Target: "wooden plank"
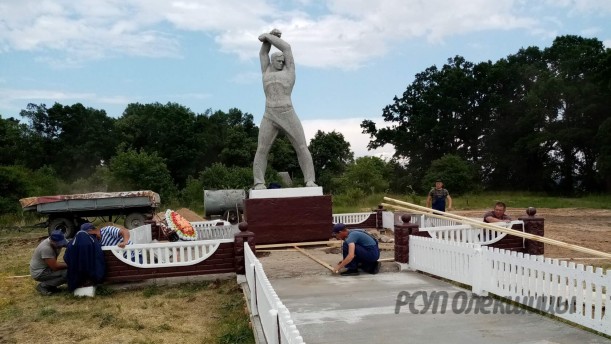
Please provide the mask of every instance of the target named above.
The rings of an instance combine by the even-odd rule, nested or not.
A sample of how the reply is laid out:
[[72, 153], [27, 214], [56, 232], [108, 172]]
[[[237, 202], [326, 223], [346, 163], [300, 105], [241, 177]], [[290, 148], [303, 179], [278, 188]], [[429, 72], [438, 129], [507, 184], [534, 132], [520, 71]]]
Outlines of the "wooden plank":
[[333, 267], [332, 267], [327, 263], [315, 257], [301, 248], [297, 247], [299, 246], [294, 246], [294, 248], [303, 254], [320, 264], [331, 271], [337, 273], [337, 271], [335, 271]]
[[275, 252], [297, 252], [297, 250], [293, 249], [283, 249], [279, 248], [281, 249], [257, 249], [256, 252], [270, 252], [268, 253]]
[[384, 197], [385, 200], [397, 203], [407, 207], [386, 203], [382, 203], [383, 206], [394, 208], [406, 211], [410, 211], [427, 214], [427, 216], [435, 217], [445, 219], [458, 220], [462, 222], [508, 234], [561, 247], [606, 258], [611, 258], [611, 253], [607, 253], [572, 244], [567, 243], [552, 239], [503, 227], [495, 225], [491, 223], [486, 223], [450, 213], [444, 213], [444, 215], [432, 214], [432, 212], [441, 213], [438, 211], [406, 202], [393, 199], [388, 197]]
[[315, 241], [311, 242], [290, 243], [278, 244], [272, 244], [256, 245], [256, 249], [279, 248], [288, 247], [301, 246], [305, 246], [326, 245], [337, 246], [341, 245], [341, 241]]

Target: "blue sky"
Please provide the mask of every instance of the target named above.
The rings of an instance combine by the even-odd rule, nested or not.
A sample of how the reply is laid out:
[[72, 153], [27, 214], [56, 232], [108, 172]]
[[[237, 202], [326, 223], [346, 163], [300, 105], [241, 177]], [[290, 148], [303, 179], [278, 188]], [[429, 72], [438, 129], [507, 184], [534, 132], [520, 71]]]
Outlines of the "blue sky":
[[175, 102], [186, 106], [198, 114], [210, 109], [226, 111], [234, 107], [253, 115], [256, 123], [260, 122], [264, 106], [258, 55], [260, 44], [256, 37], [277, 27], [292, 47], [297, 69], [297, 80], [293, 95], [293, 103], [309, 140], [317, 130], [342, 132], [357, 155], [390, 155], [393, 147], [385, 147], [370, 153], [365, 149], [369, 137], [362, 134], [359, 125], [364, 118], [383, 124], [381, 117], [383, 107], [392, 103], [395, 95], [401, 96], [416, 74], [433, 65], [442, 66], [451, 56], [460, 55], [472, 62], [495, 61], [528, 46], [548, 47], [557, 35], [571, 34], [597, 38], [611, 48], [611, 0], [476, 0], [464, 1], [442, 0], [333, 0], [327, 1], [305, 0], [175, 0], [0, 0], [0, 116], [17, 118], [28, 103], [69, 105], [79, 102], [86, 106], [105, 110], [110, 116], [119, 117], [128, 103]]

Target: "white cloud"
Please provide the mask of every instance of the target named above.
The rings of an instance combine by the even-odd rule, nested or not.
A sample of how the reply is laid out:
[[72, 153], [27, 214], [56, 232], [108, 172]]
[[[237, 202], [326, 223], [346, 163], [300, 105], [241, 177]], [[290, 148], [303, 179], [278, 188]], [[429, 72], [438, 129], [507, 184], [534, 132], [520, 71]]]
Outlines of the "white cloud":
[[132, 55], [156, 57], [176, 57], [181, 55], [180, 30], [197, 31], [214, 38], [222, 51], [236, 55], [243, 59], [256, 59], [259, 43], [256, 36], [276, 26], [281, 29], [299, 57], [299, 64], [317, 67], [328, 67], [349, 69], [358, 68], [372, 59], [387, 54], [396, 46], [415, 38], [425, 38], [432, 44], [437, 44], [458, 35], [487, 30], [527, 30], [532, 34], [550, 37], [549, 21], [541, 20], [545, 5], [580, 14], [598, 11], [611, 12], [611, 2], [607, 0], [567, 0], [556, 2], [545, 0], [525, 2], [521, 0], [473, 0], [469, 1], [443, 0], [417, 1], [393, 0], [331, 0], [317, 7], [318, 11], [309, 13], [305, 12], [313, 4], [309, 1], [293, 1], [287, 11], [275, 1], [267, 0], [199, 0], [78, 0], [20, 0], [0, 3], [0, 52], [14, 50], [37, 52], [53, 51], [61, 56], [46, 57], [48, 63], [76, 65], [81, 61], [120, 55]]
[[[360, 125], [364, 118], [349, 118], [345, 119], [333, 119], [325, 120], [321, 119], [315, 120], [303, 120], [302, 124], [308, 144], [315, 135], [318, 130], [328, 133], [335, 131], [342, 134], [345, 140], [350, 143], [351, 149], [354, 153], [355, 158], [365, 156], [376, 156], [386, 159], [390, 159], [394, 153], [394, 147], [387, 145], [381, 148], [369, 151], [367, 145], [370, 139], [368, 135], [362, 133]], [[381, 125], [384, 122], [380, 120], [377, 125]]]
[[72, 92], [59, 90], [39, 89], [12, 89], [0, 88], [0, 107], [11, 110], [17, 113], [26, 107], [27, 103], [44, 103], [49, 106], [56, 102], [79, 103], [83, 103], [87, 101], [92, 104], [84, 104], [92, 107], [108, 105], [124, 105], [136, 101], [127, 97], [121, 95], [117, 96], [112, 95], [107, 96], [89, 92]]

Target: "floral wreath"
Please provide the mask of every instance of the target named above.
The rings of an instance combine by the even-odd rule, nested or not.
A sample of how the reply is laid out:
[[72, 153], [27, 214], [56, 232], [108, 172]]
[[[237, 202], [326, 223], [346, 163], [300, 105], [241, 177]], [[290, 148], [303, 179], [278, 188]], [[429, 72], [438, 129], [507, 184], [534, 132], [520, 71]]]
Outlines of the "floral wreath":
[[197, 240], [197, 235], [195, 231], [191, 225], [186, 219], [176, 212], [170, 209], [167, 209], [165, 215], [167, 224], [170, 229], [175, 231], [181, 240]]

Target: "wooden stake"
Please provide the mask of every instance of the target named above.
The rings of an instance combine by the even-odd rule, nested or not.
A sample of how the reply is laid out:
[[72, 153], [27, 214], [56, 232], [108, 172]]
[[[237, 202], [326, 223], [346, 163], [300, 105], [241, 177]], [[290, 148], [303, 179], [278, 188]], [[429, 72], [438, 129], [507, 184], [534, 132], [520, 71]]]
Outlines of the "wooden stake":
[[434, 217], [439, 217], [447, 219], [456, 220], [468, 224], [516, 236], [565, 248], [606, 258], [611, 258], [611, 254], [564, 242], [536, 235], [502, 227], [491, 223], [486, 223], [450, 213], [443, 212], [443, 215], [437, 214], [431, 214], [432, 212], [441, 213], [442, 212], [406, 202], [393, 199], [388, 197], [384, 197], [385, 200], [406, 206], [406, 207], [397, 206], [392, 204], [382, 203], [382, 205], [402, 210], [411, 211], [416, 211], [420, 213], [424, 213]]
[[334, 272], [334, 268], [332, 267], [327, 263], [315, 257], [301, 248], [297, 247], [299, 246], [294, 246], [294, 248], [303, 254], [320, 264], [331, 271]]

